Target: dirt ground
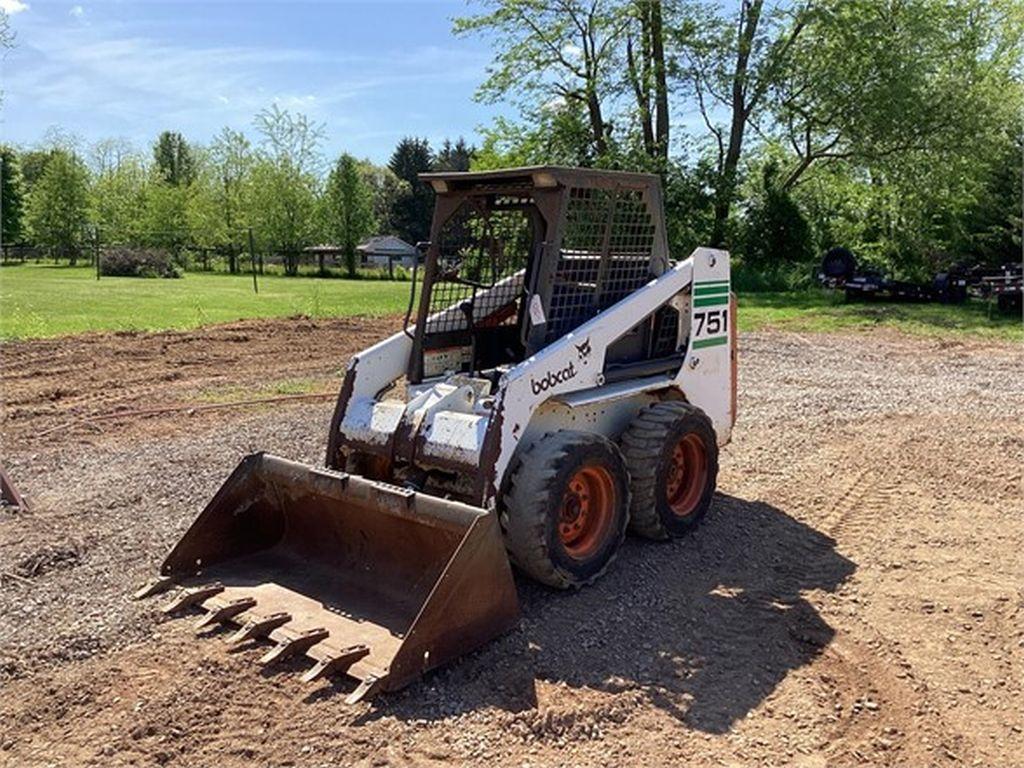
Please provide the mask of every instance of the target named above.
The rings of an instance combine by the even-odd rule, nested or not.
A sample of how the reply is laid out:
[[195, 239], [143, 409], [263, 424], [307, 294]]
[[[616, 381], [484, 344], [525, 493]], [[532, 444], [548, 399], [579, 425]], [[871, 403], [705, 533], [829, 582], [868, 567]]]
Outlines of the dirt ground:
[[[524, 615], [516, 631], [395, 695], [347, 707], [344, 680], [306, 686], [289, 666], [260, 671], [255, 650], [228, 655], [220, 638], [195, 639], [190, 620], [159, 615], [160, 600], [129, 600], [244, 453], [261, 448], [304, 461], [321, 461], [330, 399], [192, 412], [188, 405], [222, 401], [218, 393], [266, 395], [273, 382], [303, 380], [311, 391], [334, 391], [346, 357], [397, 322], [287, 320], [243, 323], [185, 334], [104, 335], [3, 346], [2, 460], [33, 504], [31, 512], [0, 511], [0, 765], [609, 765], [1022, 765], [1024, 760], [1024, 358], [1019, 346], [913, 339], [893, 334], [805, 335], [768, 332], [742, 336], [740, 416], [733, 443], [724, 451], [715, 506], [694, 535], [666, 545], [629, 540], [608, 575], [578, 594], [555, 593], [518, 579]], [[182, 409], [150, 415], [126, 413], [163, 405]], [[121, 410], [122, 418], [88, 419]]]

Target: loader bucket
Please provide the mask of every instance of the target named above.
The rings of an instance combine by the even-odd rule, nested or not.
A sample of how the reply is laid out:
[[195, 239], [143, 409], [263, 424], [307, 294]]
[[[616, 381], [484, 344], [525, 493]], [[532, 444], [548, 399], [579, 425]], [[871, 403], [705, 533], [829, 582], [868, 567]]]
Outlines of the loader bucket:
[[183, 588], [165, 609], [169, 612], [195, 605], [208, 611], [197, 625], [197, 631], [229, 621], [242, 627], [228, 641], [237, 644], [264, 637], [277, 644], [262, 658], [267, 664], [283, 657], [307, 655], [316, 663], [302, 677], [308, 681], [343, 671], [360, 682], [348, 699], [353, 702], [376, 692], [401, 688], [426, 671], [459, 657], [512, 627], [519, 618], [517, 595], [495, 515], [479, 508], [336, 471], [311, 467], [265, 454], [252, 454], [243, 460], [163, 563], [158, 588], [177, 584]]

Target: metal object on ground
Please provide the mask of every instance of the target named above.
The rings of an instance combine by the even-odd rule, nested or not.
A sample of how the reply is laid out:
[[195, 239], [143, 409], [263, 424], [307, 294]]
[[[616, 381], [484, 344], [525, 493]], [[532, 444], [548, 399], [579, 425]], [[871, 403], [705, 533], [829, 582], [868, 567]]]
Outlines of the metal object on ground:
[[[243, 461], [164, 562], [161, 574], [186, 590], [169, 606], [176, 611], [195, 605], [209, 612], [199, 631], [226, 621], [242, 626], [228, 641], [233, 649], [250, 640], [276, 643], [263, 661], [306, 655], [315, 661], [303, 680], [344, 672], [360, 682], [347, 701], [394, 689], [490, 640], [515, 625], [519, 610], [509, 562], [544, 584], [560, 588], [583, 587], [601, 576], [613, 560], [630, 520], [649, 513], [636, 532], [656, 539], [681, 534], [711, 506], [717, 473], [717, 446], [728, 443], [735, 419], [735, 321], [728, 252], [702, 247], [674, 263], [669, 255], [659, 179], [655, 175], [538, 166], [493, 172], [426, 174], [437, 198], [420, 284], [414, 280], [405, 328], [351, 358], [330, 425], [325, 468], [314, 468], [257, 453]], [[704, 458], [688, 452], [675, 484], [688, 490], [684, 525], [665, 501], [670, 447], [699, 431]], [[141, 590], [148, 595], [168, 585], [160, 581]]]
[[877, 269], [858, 269], [856, 258], [848, 249], [837, 247], [829, 250], [824, 257], [818, 275], [818, 281], [824, 287], [832, 289], [844, 289], [847, 300], [874, 300], [919, 302], [962, 303], [972, 296], [984, 299], [995, 299], [1000, 311], [1019, 314], [1024, 293], [1024, 268], [1019, 264], [1006, 264], [996, 267], [963, 262], [950, 266], [947, 270], [935, 273], [930, 282], [916, 282], [893, 279]]
[[5, 505], [11, 507], [16, 511], [27, 511], [30, 507], [17, 489], [0, 463], [0, 501]]
[[519, 619], [517, 597], [494, 513], [334, 471], [313, 468], [261, 453], [245, 458], [164, 562], [161, 572], [185, 588], [167, 607], [171, 611], [198, 605], [211, 613], [200, 625], [228, 620], [242, 627], [229, 642], [265, 637], [278, 645], [263, 657], [264, 664], [303, 653], [316, 663], [303, 677], [309, 681], [342, 671], [364, 683], [363, 693], [399, 688], [429, 669], [448, 662], [509, 629]]

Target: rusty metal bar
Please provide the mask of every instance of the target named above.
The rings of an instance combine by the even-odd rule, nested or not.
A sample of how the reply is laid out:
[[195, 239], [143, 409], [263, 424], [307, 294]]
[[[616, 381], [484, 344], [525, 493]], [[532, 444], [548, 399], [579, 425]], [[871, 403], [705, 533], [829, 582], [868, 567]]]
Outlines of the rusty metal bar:
[[215, 582], [210, 584], [184, 589], [180, 591], [176, 597], [162, 608], [162, 612], [166, 614], [173, 613], [196, 604], [223, 591], [225, 587], [219, 582]]
[[230, 645], [236, 647], [249, 640], [256, 639], [268, 636], [273, 630], [291, 621], [291, 615], [285, 612], [278, 612], [266, 616], [252, 619], [225, 641]]
[[226, 622], [245, 611], [255, 607], [256, 599], [252, 597], [242, 597], [228, 602], [213, 609], [198, 621], [193, 627], [197, 633], [221, 623]]
[[370, 650], [366, 645], [358, 644], [345, 649], [336, 655], [326, 656], [318, 661], [316, 665], [306, 672], [301, 678], [302, 682], [313, 682], [328, 675], [347, 671], [349, 667], [357, 661], [369, 655]]
[[349, 705], [355, 704], [366, 698], [375, 694], [383, 686], [383, 680], [372, 675], [363, 678], [355, 690], [346, 697], [345, 703]]
[[23, 497], [19, 492], [4, 469], [0, 464], [0, 497], [4, 503], [20, 511], [27, 511], [29, 506]]
[[167, 591], [174, 583], [174, 579], [169, 576], [157, 576], [148, 581], [133, 594], [133, 599], [140, 600]]
[[314, 645], [330, 636], [328, 630], [321, 628], [315, 628], [285, 639], [280, 642], [260, 659], [260, 663], [266, 665], [299, 653], [303, 653]]

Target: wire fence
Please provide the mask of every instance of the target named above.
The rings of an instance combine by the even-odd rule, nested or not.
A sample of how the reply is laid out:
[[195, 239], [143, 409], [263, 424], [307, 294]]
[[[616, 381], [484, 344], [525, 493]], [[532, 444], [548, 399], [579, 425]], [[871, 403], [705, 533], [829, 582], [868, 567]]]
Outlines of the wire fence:
[[151, 276], [174, 277], [186, 272], [217, 272], [240, 275], [252, 275], [254, 290], [258, 290], [258, 276], [278, 275], [332, 278], [376, 279], [402, 281], [411, 279], [418, 256], [386, 253], [382, 254], [356, 252], [353, 265], [349, 263], [349, 255], [343, 247], [325, 244], [285, 249], [271, 247], [256, 229], [248, 228], [240, 229], [217, 242], [199, 242], [172, 231], [145, 231], [133, 233], [130, 237], [106, 237], [100, 228], [90, 227], [63, 246], [51, 246], [26, 242], [0, 244], [0, 264], [47, 263], [92, 266], [98, 279], [109, 276]]

